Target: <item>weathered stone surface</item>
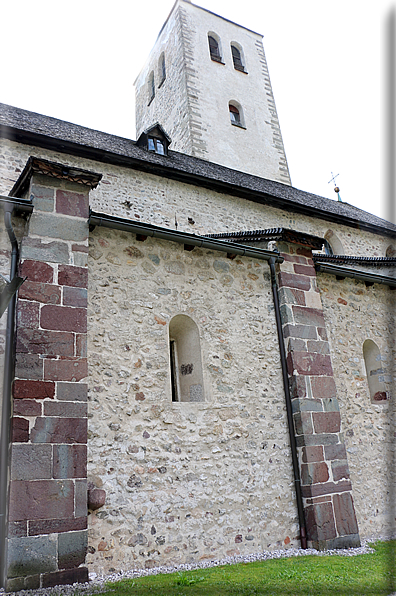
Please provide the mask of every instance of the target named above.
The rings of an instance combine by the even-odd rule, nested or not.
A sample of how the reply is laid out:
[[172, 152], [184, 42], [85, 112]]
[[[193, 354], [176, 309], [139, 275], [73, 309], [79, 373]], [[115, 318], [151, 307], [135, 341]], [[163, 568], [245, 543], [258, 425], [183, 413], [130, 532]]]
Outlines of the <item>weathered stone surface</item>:
[[58, 272], [58, 283], [61, 285], [73, 287], [78, 288], [87, 288], [88, 282], [88, 269], [84, 267], [80, 267], [65, 265], [60, 265]]
[[86, 221], [64, 217], [60, 215], [56, 216], [48, 213], [44, 214], [39, 212], [33, 212], [30, 223], [30, 233], [33, 235], [49, 237], [68, 241], [81, 242], [87, 239], [88, 233], [88, 225]]
[[45, 574], [42, 578], [42, 585], [44, 588], [53, 587], [58, 585], [62, 585], [78, 583], [87, 583], [89, 580], [88, 573], [88, 569], [85, 567], [79, 567], [77, 568], [67, 569], [63, 571], [58, 571], [53, 573], [49, 573]]
[[41, 310], [40, 319], [41, 326], [45, 329], [61, 331], [69, 331], [81, 333], [85, 333], [87, 329], [86, 316], [86, 310], [83, 308], [74, 308], [66, 306], [44, 305]]
[[21, 257], [25, 259], [41, 261], [51, 263], [69, 263], [69, 251], [68, 246], [66, 243], [54, 241], [52, 242], [43, 242], [42, 239], [26, 237], [22, 244]]
[[13, 416], [42, 416], [42, 404], [32, 399], [15, 399], [13, 403]]
[[309, 278], [299, 275], [284, 272], [280, 272], [279, 277], [279, 286], [282, 287], [286, 286], [286, 287], [299, 289], [300, 290], [307, 291], [311, 289], [311, 283]]
[[8, 537], [10, 538], [14, 538], [18, 537], [27, 536], [27, 520], [22, 520], [24, 521], [10, 522], [8, 525]]
[[61, 290], [57, 285], [47, 284], [39, 282], [35, 282], [26, 280], [22, 285], [19, 291], [19, 297], [22, 299], [34, 301], [47, 304], [60, 304], [61, 300]]
[[48, 479], [52, 478], [52, 449], [51, 445], [27, 444], [17, 444], [13, 446], [11, 472], [11, 480], [33, 480]]
[[315, 377], [311, 379], [311, 383], [312, 393], [314, 397], [321, 398], [330, 398], [336, 396], [336, 387], [335, 382], [333, 376]]
[[72, 403], [67, 401], [63, 402], [59, 401], [53, 401], [49, 402], [44, 402], [44, 416], [53, 416], [71, 418], [82, 418], [87, 416], [87, 403]]
[[14, 381], [13, 388], [13, 395], [15, 399], [38, 399], [53, 398], [55, 393], [55, 383], [51, 381], [29, 380], [18, 380], [18, 379]]
[[63, 400], [68, 401], [87, 401], [87, 384], [83, 383], [61, 382], [57, 382], [57, 399], [61, 401]]
[[87, 441], [87, 419], [63, 418], [48, 417], [46, 418], [37, 418], [34, 426], [31, 431], [31, 441], [34, 443], [81, 443], [85, 444]]
[[324, 457], [324, 450], [322, 446], [306, 446], [302, 448], [302, 462], [307, 463], [323, 461]]
[[39, 304], [32, 302], [19, 300], [17, 308], [17, 327], [33, 328], [37, 328], [39, 323]]
[[87, 528], [87, 516], [73, 518], [40, 520], [29, 521], [29, 534], [30, 536], [68, 532], [72, 531], [83, 530]]
[[96, 510], [105, 505], [106, 499], [106, 491], [102, 489], [94, 488], [88, 490], [88, 508], [92, 510]]
[[44, 377], [46, 380], [61, 381], [80, 381], [88, 376], [87, 359], [85, 358], [75, 358], [73, 359], [51, 360], [47, 358], [44, 362]]
[[24, 442], [29, 442], [29, 421], [23, 418], [17, 417], [13, 417], [12, 421], [12, 425], [11, 440], [13, 443]]
[[319, 463], [312, 463], [302, 464], [301, 469], [301, 476], [302, 484], [305, 485], [321, 483], [327, 482], [329, 479], [329, 472], [327, 464], [324, 461]]
[[31, 197], [35, 210], [48, 212], [52, 212], [54, 209], [54, 189], [34, 184], [31, 187]]
[[358, 529], [352, 496], [350, 492], [345, 492], [340, 494], [335, 494], [333, 497], [333, 501], [336, 523], [338, 533], [342, 536], [352, 534], [358, 534]]
[[336, 537], [336, 531], [332, 506], [331, 503], [322, 503], [308, 506], [305, 511], [306, 524], [307, 528], [308, 540], [313, 541], [328, 540]]
[[86, 517], [88, 512], [87, 509], [87, 481], [84, 479], [76, 479], [75, 482], [75, 517]]
[[337, 493], [351, 490], [351, 485], [350, 481], [344, 481], [344, 480], [336, 483], [328, 482], [321, 484], [310, 485], [306, 485], [302, 487], [302, 495], [306, 498], [319, 496], [329, 494]]
[[88, 218], [89, 212], [89, 206], [88, 193], [85, 194], [57, 189], [56, 192], [56, 212], [66, 215], [84, 218]]
[[87, 460], [87, 449], [86, 445], [53, 445], [53, 478], [86, 478]]
[[29, 354], [25, 353], [17, 352], [16, 356], [15, 375], [17, 378], [35, 380], [43, 380], [43, 361], [38, 354]]
[[[38, 354], [52, 356], [74, 356], [74, 337], [72, 333], [41, 330], [42, 329], [19, 329], [17, 336], [17, 353]], [[27, 358], [25, 362], [30, 362]], [[41, 361], [41, 369], [43, 365]]]
[[69, 518], [73, 515], [74, 507], [74, 488], [73, 481], [69, 480], [38, 480], [34, 482], [30, 481], [15, 480], [10, 483], [10, 502], [12, 505], [10, 508], [10, 521], [17, 521], [21, 520], [58, 519]]
[[336, 433], [340, 431], [340, 412], [316, 412], [312, 414], [314, 427], [316, 433]]
[[289, 353], [287, 357], [288, 370], [290, 375], [293, 375], [295, 370], [300, 375], [316, 376], [317, 375], [332, 375], [332, 368], [330, 356], [326, 355], [303, 352], [293, 352], [293, 354]]
[[87, 308], [87, 292], [86, 288], [77, 288], [66, 286], [63, 289], [63, 305], [70, 306], [83, 307]]
[[84, 531], [61, 533], [58, 536], [58, 565], [59, 569], [68, 569], [76, 567], [85, 562], [85, 558], [87, 549], [87, 530], [82, 530]]
[[7, 561], [8, 571], [8, 576], [12, 578], [20, 576], [30, 576], [39, 573], [43, 573], [57, 570], [57, 544], [54, 537], [46, 536], [33, 537], [15, 538], [8, 541], [8, 557]]

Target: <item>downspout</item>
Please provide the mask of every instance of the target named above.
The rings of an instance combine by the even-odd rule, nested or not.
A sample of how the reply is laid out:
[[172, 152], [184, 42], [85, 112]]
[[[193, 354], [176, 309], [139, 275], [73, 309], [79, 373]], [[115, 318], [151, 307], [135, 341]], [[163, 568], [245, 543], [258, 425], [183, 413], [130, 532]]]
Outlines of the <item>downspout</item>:
[[268, 261], [270, 267], [272, 292], [275, 311], [275, 315], [278, 338], [280, 354], [283, 383], [285, 395], [286, 407], [289, 435], [292, 458], [292, 463], [296, 495], [296, 499], [300, 530], [300, 540], [302, 549], [307, 549], [307, 537], [301, 490], [301, 486], [298, 461], [297, 449], [294, 431], [294, 427], [291, 400], [287, 369], [286, 355], [283, 336], [280, 312], [278, 291], [275, 268], [275, 260], [272, 256]]
[[[14, 374], [14, 366], [15, 362], [14, 349], [14, 340], [15, 330], [14, 326], [16, 305], [16, 293], [14, 293], [8, 305], [4, 367], [3, 393], [0, 444], [0, 587], [5, 587], [6, 581], [6, 574], [7, 546], [6, 542], [7, 534], [8, 490], [9, 486], [8, 477], [9, 461], [11, 442], [10, 443], [11, 431], [11, 391]], [[4, 214], [4, 221], [6, 230], [8, 234], [12, 249], [11, 255], [10, 276], [10, 282], [16, 276], [19, 257], [19, 252], [17, 240], [11, 222], [11, 215], [12, 211], [6, 210]]]

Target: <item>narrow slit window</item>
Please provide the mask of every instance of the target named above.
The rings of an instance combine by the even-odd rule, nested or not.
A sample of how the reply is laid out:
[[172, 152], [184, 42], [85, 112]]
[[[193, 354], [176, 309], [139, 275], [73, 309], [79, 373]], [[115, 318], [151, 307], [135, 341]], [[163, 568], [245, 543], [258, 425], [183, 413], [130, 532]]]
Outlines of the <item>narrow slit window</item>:
[[372, 402], [377, 402], [386, 401], [388, 398], [385, 381], [386, 374], [383, 368], [382, 360], [379, 348], [375, 342], [371, 340], [366, 340], [363, 345], [363, 353], [370, 396]]
[[178, 397], [177, 382], [177, 362], [176, 347], [176, 343], [174, 340], [170, 340], [170, 361], [171, 379], [172, 401], [177, 402], [179, 401]]
[[166, 78], [166, 70], [165, 55], [166, 54], [162, 53], [159, 62], [159, 79], [160, 81], [158, 87], [162, 85]]
[[149, 96], [149, 100], [148, 105], [150, 105], [153, 100], [155, 96], [155, 87], [154, 72], [153, 72], [150, 74], [148, 86]]

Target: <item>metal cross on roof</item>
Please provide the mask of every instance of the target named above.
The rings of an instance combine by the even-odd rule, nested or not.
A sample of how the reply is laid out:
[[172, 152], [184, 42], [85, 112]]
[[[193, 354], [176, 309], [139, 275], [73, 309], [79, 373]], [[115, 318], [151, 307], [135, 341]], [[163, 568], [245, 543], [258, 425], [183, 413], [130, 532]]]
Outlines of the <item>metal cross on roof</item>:
[[340, 202], [342, 202], [339, 192], [340, 190], [338, 186], [336, 184], [335, 180], [339, 175], [340, 174], [334, 175], [332, 171], [331, 173], [332, 177], [330, 181], [328, 183], [334, 182], [334, 190], [337, 194], [338, 200]]

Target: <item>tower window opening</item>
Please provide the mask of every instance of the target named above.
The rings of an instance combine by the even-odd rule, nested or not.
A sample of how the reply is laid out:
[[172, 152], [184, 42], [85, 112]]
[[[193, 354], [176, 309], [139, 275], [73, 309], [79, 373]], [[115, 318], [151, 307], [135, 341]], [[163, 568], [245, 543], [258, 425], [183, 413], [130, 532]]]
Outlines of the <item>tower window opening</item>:
[[165, 55], [166, 54], [162, 53], [159, 60], [159, 77], [160, 81], [158, 87], [162, 85], [166, 78], [166, 70]]
[[169, 329], [170, 373], [172, 402], [201, 402], [205, 401], [204, 393], [202, 365], [199, 332], [197, 325], [191, 318], [186, 315], [177, 315], [170, 320]]
[[229, 110], [230, 120], [232, 125], [237, 126], [241, 128], [246, 128], [245, 125], [243, 110], [240, 104], [234, 101], [229, 103]]
[[210, 54], [211, 59], [214, 61], [222, 63], [222, 59], [220, 49], [219, 42], [211, 35], [209, 35], [208, 38]]
[[149, 79], [148, 87], [149, 95], [149, 100], [148, 105], [150, 105], [155, 96], [155, 87], [154, 72], [151, 72]]
[[386, 374], [382, 362], [380, 351], [376, 343], [371, 340], [366, 340], [363, 345], [363, 354], [370, 397], [372, 402], [379, 402], [387, 400], [389, 396], [387, 391], [386, 382], [385, 384]]
[[233, 59], [234, 69], [238, 70], [242, 72], [246, 72], [243, 64], [241, 51], [234, 45], [231, 45], [232, 59]]

